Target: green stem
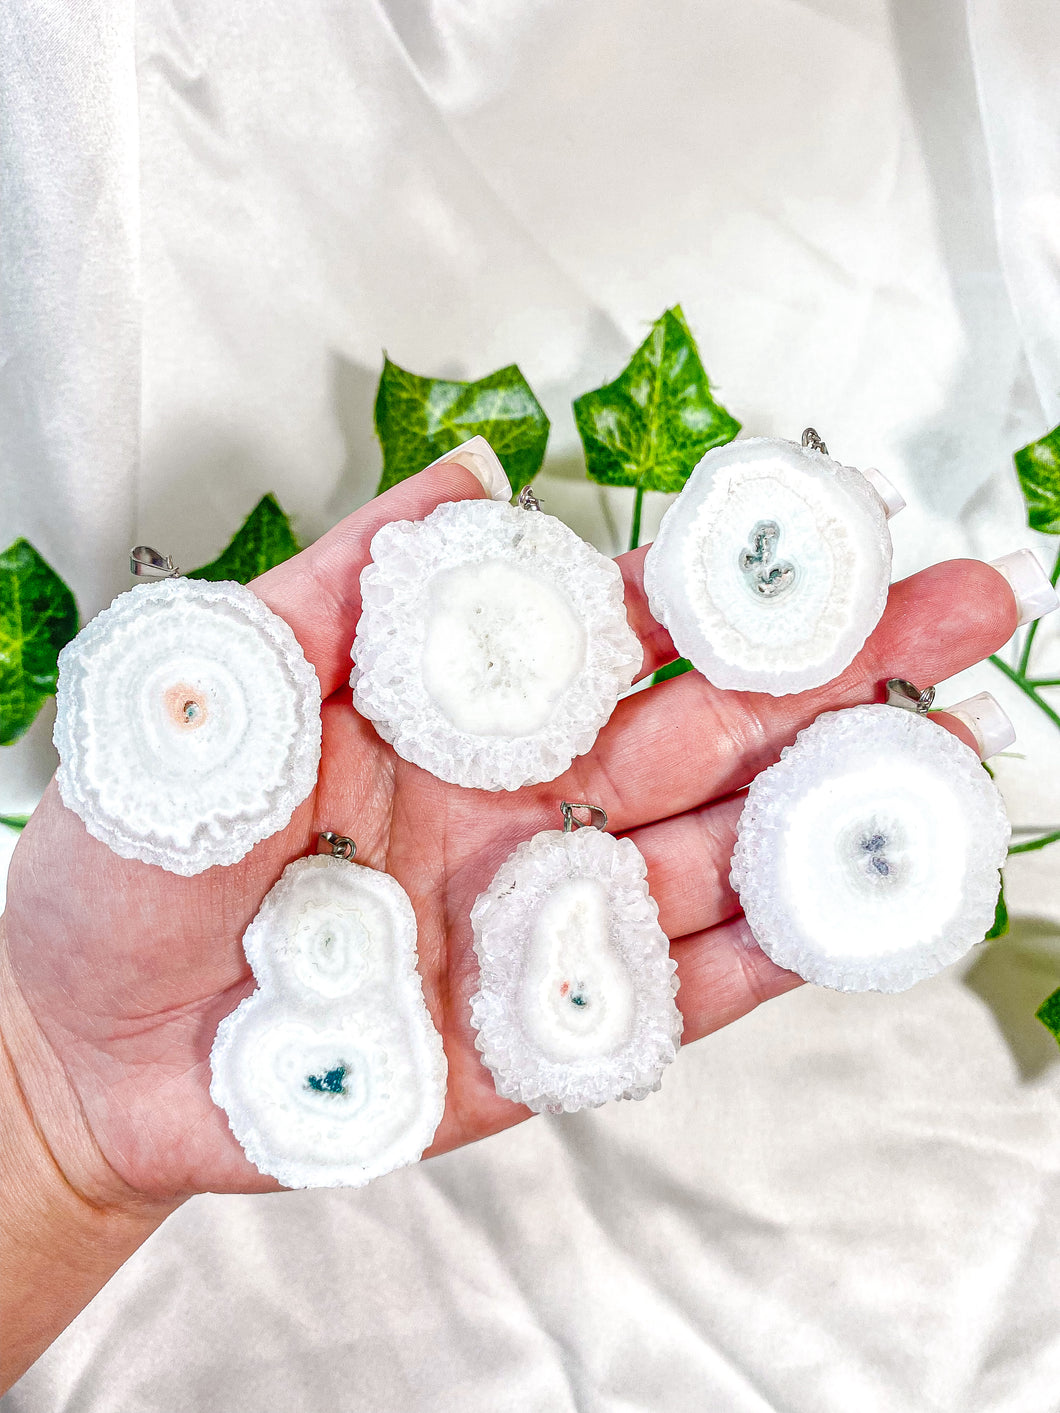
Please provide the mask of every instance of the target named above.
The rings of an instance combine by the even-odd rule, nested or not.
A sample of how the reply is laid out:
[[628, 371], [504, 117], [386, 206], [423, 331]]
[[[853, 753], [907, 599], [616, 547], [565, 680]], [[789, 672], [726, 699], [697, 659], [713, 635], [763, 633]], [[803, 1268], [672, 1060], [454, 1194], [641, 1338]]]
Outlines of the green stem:
[[1028, 668], [1033, 642], [1040, 620], [1036, 619], [1031, 624], [1026, 635], [1017, 670], [1021, 676], [1025, 676]]
[[1051, 679], [1029, 679], [1031, 686], [1035, 688], [1060, 686], [1060, 678], [1055, 678]]
[[[1033, 644], [1040, 620], [1039, 618], [1031, 624], [1028, 630], [1018, 664], [1017, 670], [1021, 676], [1025, 677], [1027, 673]], [[1055, 588], [1060, 578], [1060, 546], [1057, 555], [1050, 578], [1050, 581]]]
[[1060, 729], [1060, 715], [1043, 699], [1029, 682], [1024, 675], [1020, 673], [995, 654], [991, 656], [990, 660], [1033, 701], [1046, 716]]
[[1050, 844], [1060, 840], [1060, 828], [1045, 835], [1010, 847], [1008, 851], [1009, 855], [1036, 851]]
[[629, 548], [631, 550], [636, 549], [640, 542], [642, 512], [644, 492], [643, 487], [638, 487], [635, 493], [632, 518]]

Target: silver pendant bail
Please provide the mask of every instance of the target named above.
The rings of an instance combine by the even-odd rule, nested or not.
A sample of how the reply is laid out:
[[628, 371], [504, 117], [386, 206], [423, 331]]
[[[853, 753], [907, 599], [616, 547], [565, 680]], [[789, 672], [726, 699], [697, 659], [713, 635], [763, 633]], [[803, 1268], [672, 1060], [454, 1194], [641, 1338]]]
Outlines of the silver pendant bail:
[[181, 576], [181, 571], [175, 565], [171, 556], [165, 556], [151, 547], [140, 545], [130, 550], [130, 571], [136, 578], [163, 579]]
[[827, 446], [818, 433], [813, 427], [808, 427], [802, 432], [801, 446], [818, 452], [825, 456], [829, 455]]
[[[563, 830], [565, 834], [581, 828], [590, 827], [606, 831], [608, 819], [606, 811], [601, 807], [589, 803], [562, 801], [560, 806], [563, 820]], [[575, 811], [586, 811], [590, 817], [586, 820], [581, 820], [576, 817]]]
[[935, 698], [935, 687], [930, 687], [922, 690], [906, 680], [894, 678], [886, 682], [886, 704], [914, 712], [926, 716]]
[[357, 846], [353, 840], [345, 836], [341, 836], [329, 831], [323, 831], [318, 836], [316, 853], [329, 855], [334, 858], [346, 861], [352, 861], [355, 855]]

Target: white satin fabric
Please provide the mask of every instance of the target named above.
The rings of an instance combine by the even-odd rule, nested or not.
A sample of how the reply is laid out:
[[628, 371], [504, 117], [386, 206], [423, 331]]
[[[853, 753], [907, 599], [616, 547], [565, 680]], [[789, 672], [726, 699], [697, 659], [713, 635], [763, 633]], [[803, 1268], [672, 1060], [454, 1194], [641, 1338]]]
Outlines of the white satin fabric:
[[[584, 482], [569, 399], [617, 373], [652, 317], [681, 300], [722, 398], [752, 434], [794, 435], [812, 422], [845, 462], [880, 465], [912, 503], [895, 524], [899, 574], [952, 554], [995, 555], [1035, 540], [1025, 528], [1009, 453], [1060, 420], [1060, 10], [1049, 0], [667, 0], [302, 0], [9, 0], [0, 11], [0, 540], [25, 533], [73, 585], [86, 616], [125, 586], [128, 545], [155, 542], [186, 565], [210, 559], [263, 491], [274, 490], [308, 539], [371, 495], [381, 463], [370, 416], [382, 349], [414, 370], [467, 378], [518, 360], [554, 421], [541, 493], [551, 510], [612, 551], [624, 538], [630, 499]], [[1058, 854], [1015, 859], [1008, 870], [1013, 936], [901, 998], [798, 991], [681, 1055], [657, 1097], [523, 1128], [356, 1192], [198, 1199], [139, 1253], [1, 1405], [6, 1413], [254, 1413], [716, 1410], [727, 1413], [1042, 1413], [1060, 1407], [1060, 1055], [1032, 1011], [1060, 979]], [[998, 773], [1018, 825], [1060, 821], [1056, 735], [986, 666], [943, 694], [991, 688], [1016, 717], [1025, 758], [1004, 758]], [[29, 808], [51, 769], [48, 714], [0, 762], [0, 812]]]

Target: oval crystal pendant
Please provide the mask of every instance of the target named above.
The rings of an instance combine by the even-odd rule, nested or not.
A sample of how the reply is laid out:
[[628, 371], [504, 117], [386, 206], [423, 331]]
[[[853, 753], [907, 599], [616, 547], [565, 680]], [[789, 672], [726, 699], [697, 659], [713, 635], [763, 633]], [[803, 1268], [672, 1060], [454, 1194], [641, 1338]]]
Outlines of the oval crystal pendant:
[[808, 446], [771, 438], [739, 440], [707, 452], [664, 517], [658, 534], [645, 559], [644, 584], [653, 615], [667, 627], [676, 649], [717, 687], [787, 695], [819, 686], [835, 678], [851, 662], [882, 615], [886, 603], [892, 554], [887, 517], [903, 503], [879, 473], [862, 473], [830, 459], [817, 436]]
[[538, 1111], [572, 1111], [618, 1098], [640, 1099], [659, 1087], [663, 1070], [676, 1056], [683, 1024], [674, 999], [678, 985], [667, 939], [658, 924], [658, 908], [648, 892], [645, 862], [633, 843], [590, 827], [567, 832], [543, 831], [514, 851], [473, 907], [471, 918], [480, 970], [479, 990], [472, 1000], [472, 1020], [484, 1064], [492, 1071], [498, 1094]]

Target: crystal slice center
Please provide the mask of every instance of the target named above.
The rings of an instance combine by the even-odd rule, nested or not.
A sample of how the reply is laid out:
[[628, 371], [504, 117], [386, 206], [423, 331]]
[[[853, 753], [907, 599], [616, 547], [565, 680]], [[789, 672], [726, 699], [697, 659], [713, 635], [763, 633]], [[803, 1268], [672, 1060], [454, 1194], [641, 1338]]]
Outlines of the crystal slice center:
[[586, 632], [565, 596], [545, 580], [516, 566], [495, 560], [458, 566], [433, 576], [426, 592], [429, 615], [422, 657], [423, 678], [428, 693], [455, 728], [477, 735], [518, 737], [535, 733], [549, 720], [560, 697], [571, 686], [586, 661]]
[[186, 731], [199, 729], [205, 724], [209, 714], [206, 694], [182, 681], [167, 689], [164, 695], [165, 704], [174, 725], [180, 730]]
[[818, 949], [837, 955], [875, 955], [902, 951], [912, 936], [930, 937], [940, 930], [959, 903], [964, 884], [962, 841], [968, 831], [954, 798], [941, 781], [933, 788], [932, 771], [899, 758], [846, 771], [811, 789], [790, 809], [780, 845], [780, 866], [802, 928]]
[[793, 588], [796, 580], [795, 566], [779, 557], [780, 528], [774, 520], [756, 522], [749, 538], [749, 545], [739, 553], [739, 567], [749, 588], [758, 598], [774, 603]]
[[522, 987], [522, 1012], [528, 1032], [549, 1059], [567, 1061], [607, 1054], [627, 1040], [633, 1023], [634, 1001], [628, 969], [613, 949], [610, 936], [610, 908], [607, 892], [597, 880], [580, 876], [557, 886], [544, 902], [532, 926]]
[[381, 932], [386, 924], [386, 918], [377, 915], [369, 919], [361, 908], [332, 906], [312, 902], [306, 904], [292, 931], [289, 945], [293, 970], [298, 982], [308, 990], [331, 998], [349, 994], [365, 980], [370, 964], [372, 931]]
[[[721, 613], [731, 631], [750, 643], [769, 642], [789, 650], [791, 643], [816, 636], [836, 577], [835, 546], [822, 532], [818, 521], [827, 518], [826, 499], [813, 484], [792, 486], [779, 468], [772, 474], [734, 474], [720, 483], [697, 517], [694, 541], [698, 548], [696, 575], [701, 604], [710, 604], [710, 631], [716, 634], [721, 629], [712, 616]], [[743, 547], [733, 555], [733, 544]]]

